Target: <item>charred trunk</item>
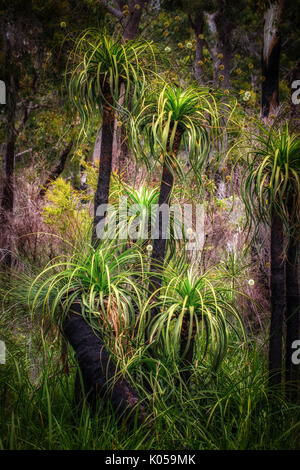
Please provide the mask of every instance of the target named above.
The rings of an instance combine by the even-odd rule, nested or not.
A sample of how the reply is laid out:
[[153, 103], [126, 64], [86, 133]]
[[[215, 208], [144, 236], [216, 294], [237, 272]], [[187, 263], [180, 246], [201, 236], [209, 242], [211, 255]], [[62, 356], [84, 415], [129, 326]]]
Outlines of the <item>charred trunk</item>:
[[[296, 402], [297, 398], [297, 389], [300, 385], [299, 366], [292, 363], [293, 345], [294, 341], [299, 340], [300, 334], [300, 303], [299, 280], [299, 264], [298, 260], [299, 256], [299, 243], [295, 234], [295, 236], [290, 235], [288, 245], [286, 267], [286, 349], [285, 366], [286, 394], [292, 401]], [[289, 208], [291, 208], [291, 204], [289, 204]]]
[[18, 89], [18, 85], [17, 74], [14, 67], [12, 54], [13, 50], [13, 33], [8, 26], [5, 37], [5, 82], [7, 94], [6, 111], [7, 120], [6, 129], [6, 143], [3, 147], [4, 151], [3, 162], [3, 183], [1, 205], [1, 226], [4, 231], [2, 235], [5, 240], [5, 254], [2, 260], [5, 265], [9, 267], [12, 261], [11, 254], [11, 250], [10, 235], [9, 231], [10, 221], [14, 208], [14, 184], [15, 162], [15, 154], [16, 132], [15, 126], [16, 122], [16, 112]]
[[285, 266], [283, 260], [283, 251], [284, 245], [283, 240], [283, 224], [279, 215], [275, 211], [272, 216], [271, 231], [271, 319], [269, 337], [269, 384], [277, 386], [281, 384], [282, 366], [282, 346], [283, 324], [285, 305]]
[[92, 242], [94, 246], [97, 246], [103, 235], [104, 229], [104, 225], [109, 197], [109, 190], [112, 167], [113, 144], [114, 138], [114, 122], [113, 99], [110, 91], [110, 87], [108, 83], [105, 83], [104, 87], [103, 114], [103, 119], [101, 145], [101, 149], [99, 159], [99, 173], [97, 187], [94, 199], [94, 218], [93, 225]]
[[291, 131], [294, 132], [299, 132], [300, 128], [300, 61], [299, 59], [292, 71], [290, 76], [291, 80], [290, 79], [291, 95], [291, 117], [290, 115]]
[[181, 333], [180, 346], [180, 361], [184, 369], [181, 373], [182, 378], [187, 382], [191, 375], [191, 370], [189, 367], [193, 362], [193, 357], [195, 342], [195, 337], [197, 332], [196, 323], [194, 320], [192, 330], [189, 346], [187, 351], [185, 355], [184, 354], [188, 340], [190, 325], [189, 315], [183, 318]]
[[[167, 155], [164, 159], [163, 170], [160, 188], [158, 207], [158, 212], [155, 223], [155, 237], [153, 243], [153, 250], [151, 260], [151, 273], [153, 273], [150, 278], [150, 291], [153, 292], [161, 287], [161, 277], [160, 273], [162, 272], [165, 254], [167, 233], [166, 230], [166, 221], [163, 220], [163, 215], [170, 219], [169, 208], [169, 203], [174, 181], [175, 166], [174, 157], [176, 158], [179, 149], [182, 133], [179, 129], [177, 132], [174, 141], [172, 152], [167, 149]], [[163, 209], [165, 209], [165, 213], [163, 214]]]
[[[96, 403], [98, 398], [109, 398], [114, 409], [118, 415], [129, 415], [129, 419], [133, 423], [136, 418], [138, 426], [144, 422], [146, 415], [145, 407], [141, 403], [140, 399], [137, 393], [124, 378], [119, 375], [116, 366], [112, 360], [103, 342], [88, 322], [83, 318], [81, 308], [80, 302], [73, 304], [70, 312], [63, 324], [63, 332], [75, 351], [75, 356], [77, 360], [81, 371], [87, 402], [90, 406], [93, 413], [95, 411]], [[76, 381], [76, 391], [75, 398], [79, 398], [79, 392], [80, 383], [78, 375]]]

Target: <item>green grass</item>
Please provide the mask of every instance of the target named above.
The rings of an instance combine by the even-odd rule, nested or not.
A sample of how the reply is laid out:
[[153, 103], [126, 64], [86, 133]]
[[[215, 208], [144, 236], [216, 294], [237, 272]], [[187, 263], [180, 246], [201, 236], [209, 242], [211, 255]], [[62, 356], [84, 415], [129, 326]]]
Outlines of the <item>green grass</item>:
[[[0, 365], [0, 449], [91, 449], [112, 450], [159, 449], [163, 450], [200, 449], [300, 449], [300, 406], [286, 402], [281, 394], [267, 389], [267, 367], [264, 347], [259, 349], [258, 344], [265, 344], [262, 338], [250, 338], [245, 342], [239, 314], [233, 309], [231, 281], [218, 271], [204, 274], [198, 278], [189, 277], [182, 263], [171, 265], [165, 272], [161, 296], [156, 299], [157, 306], [162, 301], [161, 324], [156, 317], [152, 330], [154, 341], [149, 345], [143, 343], [143, 331], [150, 326], [147, 322], [147, 294], [143, 286], [147, 272], [139, 255], [137, 260], [132, 255], [133, 246], [113, 256], [114, 251], [110, 245], [77, 262], [75, 272], [69, 259], [61, 269], [49, 276], [36, 278], [36, 289], [29, 274], [10, 279], [10, 287], [1, 279], [1, 292], [4, 298], [0, 319], [0, 339], [6, 342], [8, 354], [6, 365]], [[78, 406], [74, 397], [74, 384], [77, 366], [70, 346], [68, 351], [69, 375], [65, 373], [63, 366], [61, 336], [59, 326], [63, 314], [54, 308], [56, 301], [70, 289], [78, 290], [77, 294], [84, 295], [93, 291], [108, 296], [112, 288], [124, 296], [135, 293], [136, 304], [144, 307], [137, 336], [130, 340], [129, 349], [116, 350], [110, 334], [105, 340], [112, 355], [117, 358], [126, 374], [126, 379], [136, 388], [141, 399], [148, 404], [149, 421], [138, 430], [131, 427], [124, 418], [118, 418], [107, 400], [99, 399], [96, 412], [92, 417], [88, 406]], [[202, 355], [194, 354], [193, 366], [183, 365], [176, 355], [176, 331], [179, 315], [174, 317], [174, 325], [166, 320], [172, 320], [173, 311], [186, 313], [187, 306], [196, 315], [198, 310], [208, 316], [211, 324], [205, 334], [199, 330], [199, 348], [208, 341], [208, 350]], [[36, 301], [36, 313], [31, 316], [28, 302]], [[190, 367], [191, 371], [189, 382], [182, 373], [183, 367]], [[215, 353], [221, 358], [213, 368]], [[163, 334], [159, 336], [154, 331], [157, 326]], [[95, 301], [90, 295], [91, 309]], [[30, 285], [34, 292], [28, 296]], [[211, 347], [214, 354], [208, 354]], [[130, 285], [135, 281], [135, 289]]]
[[[209, 378], [204, 365], [196, 370], [188, 386], [181, 381], [175, 369], [161, 362], [150, 361], [128, 374], [144, 399], [148, 396], [151, 416], [152, 429], [145, 426], [137, 430], [130, 428], [124, 420], [117, 419], [108, 402], [99, 400], [95, 417], [91, 417], [89, 409], [85, 406], [78, 408], [74, 402], [74, 382], [76, 366], [71, 350], [69, 356], [70, 375], [66, 375], [62, 370], [59, 343], [53, 335], [46, 338], [43, 343], [39, 340], [40, 332], [22, 329], [22, 335], [18, 335], [18, 330], [12, 328], [5, 338], [8, 350], [7, 364], [0, 366], [0, 449], [101, 449], [106, 450], [169, 449], [300, 449], [300, 407], [288, 404], [276, 393], [270, 398], [267, 394], [264, 358], [253, 343], [249, 342], [246, 355], [238, 343], [231, 339], [227, 356], [217, 374]], [[149, 393], [145, 385], [145, 376], [152, 383], [153, 393]], [[2, 322], [2, 337], [6, 325]], [[32, 339], [29, 347], [29, 333]]]

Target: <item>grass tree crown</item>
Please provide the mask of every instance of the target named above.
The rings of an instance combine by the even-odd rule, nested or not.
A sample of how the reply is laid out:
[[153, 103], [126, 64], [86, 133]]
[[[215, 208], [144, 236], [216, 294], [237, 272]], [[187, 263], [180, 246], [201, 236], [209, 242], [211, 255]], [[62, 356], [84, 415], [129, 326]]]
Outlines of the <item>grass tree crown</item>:
[[118, 108], [122, 83], [124, 88], [122, 92], [122, 111], [126, 108], [130, 100], [137, 94], [142, 93], [145, 80], [145, 71], [144, 62], [152, 49], [151, 44], [145, 41], [134, 40], [123, 42], [120, 37], [115, 38], [106, 34], [92, 30], [88, 30], [76, 42], [72, 53], [69, 71], [69, 93], [71, 101], [78, 111], [84, 129], [97, 117], [101, 117], [106, 106]]
[[255, 137], [255, 142], [252, 149], [249, 154], [248, 164], [242, 188], [242, 195], [245, 203], [249, 227], [258, 220], [266, 223], [270, 223], [272, 213], [277, 213], [280, 217], [286, 228], [290, 233], [294, 233], [299, 230], [300, 214], [300, 136], [295, 134], [290, 133], [287, 123], [283, 128], [278, 130], [270, 129], [260, 126], [260, 132]]
[[210, 145], [220, 129], [218, 107], [214, 96], [210, 93], [208, 88], [199, 88], [190, 87], [186, 89], [172, 85], [164, 84], [153, 91], [147, 94], [137, 115], [133, 118], [131, 128], [132, 148], [148, 162], [150, 156], [145, 152], [146, 147], [138, 136], [142, 134], [146, 135], [151, 157], [158, 161], [163, 156], [163, 163], [169, 163], [172, 158], [172, 169], [182, 176], [181, 169], [177, 156], [182, 140], [188, 152], [190, 164], [195, 173], [200, 173], [202, 167], [208, 156]]

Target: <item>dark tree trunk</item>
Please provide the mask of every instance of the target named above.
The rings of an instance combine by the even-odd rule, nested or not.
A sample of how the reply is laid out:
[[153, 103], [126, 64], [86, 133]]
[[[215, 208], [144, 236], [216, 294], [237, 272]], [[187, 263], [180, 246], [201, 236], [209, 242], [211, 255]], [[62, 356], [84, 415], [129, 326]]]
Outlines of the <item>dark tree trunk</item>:
[[[102, 131], [101, 150], [99, 158], [99, 173], [97, 187], [94, 200], [94, 215], [92, 239], [92, 243], [96, 246], [98, 245], [104, 231], [104, 223], [106, 215], [106, 209], [109, 198], [109, 190], [112, 167], [113, 141], [114, 139], [114, 122], [113, 99], [111, 95], [109, 83], [104, 84], [104, 95], [105, 99], [103, 102], [103, 120]], [[97, 214], [97, 210], [102, 210], [99, 214]]]
[[282, 12], [283, 4], [283, 0], [278, 0], [273, 3], [271, 3], [264, 17], [264, 42], [262, 56], [262, 77], [263, 75], [261, 102], [261, 117], [267, 119], [270, 114], [275, 114], [279, 104], [279, 94], [278, 90], [279, 78], [279, 67], [281, 43], [279, 28]]
[[56, 166], [51, 172], [43, 184], [39, 194], [40, 197], [43, 197], [46, 193], [49, 187], [60, 175], [63, 172], [67, 158], [71, 150], [73, 145], [73, 141], [71, 141], [66, 147], [63, 151], [60, 157], [59, 163]]
[[7, 122], [6, 127], [6, 144], [2, 147], [4, 148], [3, 165], [3, 183], [1, 205], [1, 226], [5, 232], [2, 237], [7, 240], [5, 244], [6, 254], [2, 260], [5, 265], [9, 267], [12, 261], [11, 257], [10, 246], [9, 222], [14, 210], [14, 183], [15, 161], [15, 153], [16, 131], [15, 127], [16, 121], [16, 111], [18, 88], [17, 72], [14, 67], [12, 55], [13, 49], [13, 32], [9, 25], [5, 31], [4, 39], [5, 51], [5, 74], [4, 78], [7, 92], [6, 109]]
[[[154, 273], [150, 278], [150, 287], [149, 285], [150, 292], [153, 292], [161, 287], [161, 277], [159, 274], [162, 270], [164, 261], [166, 245], [166, 233], [164, 233], [164, 226], [162, 214], [160, 210], [163, 204], [168, 209], [169, 202], [174, 182], [174, 171], [175, 173], [174, 159], [167, 149], [168, 154], [165, 158], [163, 166], [163, 170], [160, 188], [158, 207], [158, 217], [156, 217], [155, 226], [155, 238], [153, 242], [153, 250], [151, 260], [151, 272]], [[176, 158], [179, 149], [182, 133], [179, 129], [175, 135], [172, 151]], [[169, 209], [168, 211], [168, 218], [169, 216]]]
[[11, 56], [10, 43], [8, 38], [7, 42], [6, 59], [7, 72], [6, 76], [7, 98], [7, 102], [6, 106], [7, 112], [7, 124], [5, 152], [3, 170], [4, 168], [3, 183], [3, 188], [1, 206], [4, 211], [12, 212], [14, 207], [14, 180], [15, 158], [15, 147], [16, 133], [15, 129], [16, 113], [17, 87], [16, 79], [12, 70], [11, 69]]
[[[130, 415], [130, 421], [133, 423], [137, 412], [137, 424], [140, 425], [144, 422], [146, 415], [145, 407], [141, 403], [140, 399], [137, 393], [123, 377], [118, 376], [118, 372], [116, 367], [105, 347], [104, 343], [97, 335], [89, 323], [85, 321], [81, 314], [81, 306], [79, 302], [73, 304], [70, 312], [63, 324], [63, 332], [75, 351], [75, 356], [78, 362], [82, 375], [83, 382], [88, 404], [91, 406], [92, 411], [95, 411], [96, 402], [99, 397], [109, 397], [114, 410], [120, 415], [126, 414]], [[78, 393], [80, 385], [79, 378], [77, 375], [76, 382], [76, 396], [77, 400], [81, 394]]]
[[271, 231], [271, 320], [269, 338], [269, 385], [281, 385], [282, 359], [282, 345], [283, 323], [285, 304], [285, 266], [283, 260], [283, 224], [279, 215], [274, 212], [272, 216]]
[[[172, 171], [166, 163], [164, 163], [161, 183], [160, 188], [159, 200], [158, 205], [158, 213], [159, 217], [157, 217], [156, 222], [156, 231], [155, 229], [156, 237], [153, 243], [153, 248], [151, 266], [151, 272], [160, 272], [162, 268], [164, 259], [166, 243], [166, 235], [163, 231], [163, 225], [162, 214], [159, 210], [163, 204], [169, 204], [170, 195], [173, 187], [174, 175]], [[152, 275], [149, 281], [153, 283], [153, 291], [157, 289], [161, 286], [161, 281], [159, 276]]]
[[3, 210], [8, 212], [12, 212], [14, 208], [14, 180], [15, 158], [15, 137], [14, 132], [15, 110], [15, 106], [13, 103], [12, 105], [14, 109], [9, 111], [9, 122], [8, 124], [9, 128], [7, 134], [7, 142], [5, 147], [4, 164], [3, 192], [2, 197], [1, 206]]
[[300, 61], [299, 59], [292, 71], [290, 76], [291, 100], [291, 118], [290, 116], [291, 130], [293, 132], [299, 132], [300, 128], [300, 92], [298, 91], [300, 88]]
[[286, 266], [286, 353], [285, 364], [286, 368], [285, 375], [287, 391], [287, 395], [294, 403], [297, 399], [297, 384], [299, 388], [299, 365], [292, 364], [292, 358], [293, 350], [292, 346], [294, 341], [300, 339], [300, 315], [299, 317], [300, 305], [299, 278], [299, 245], [298, 240], [294, 237], [290, 235], [288, 246]]
[[[186, 346], [188, 339], [190, 324], [189, 315], [183, 317], [180, 344], [180, 361], [183, 366], [190, 366], [193, 362], [193, 357], [195, 341], [196, 329], [196, 324], [194, 320], [194, 322], [189, 346], [187, 351], [184, 357], [183, 356]], [[182, 378], [187, 382], [191, 375], [191, 369], [186, 369], [181, 374]]]

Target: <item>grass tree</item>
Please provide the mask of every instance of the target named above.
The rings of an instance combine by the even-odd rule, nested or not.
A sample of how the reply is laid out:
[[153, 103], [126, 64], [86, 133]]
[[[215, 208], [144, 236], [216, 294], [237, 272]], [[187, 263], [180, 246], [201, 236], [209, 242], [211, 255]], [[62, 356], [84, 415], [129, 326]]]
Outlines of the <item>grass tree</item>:
[[133, 148], [137, 142], [137, 151], [145, 157], [146, 161], [150, 161], [145, 147], [139, 146], [140, 140], [139, 135], [144, 134], [147, 138], [151, 155], [154, 160], [162, 163], [162, 172], [156, 220], [155, 234], [153, 246], [151, 269], [152, 273], [150, 289], [153, 292], [161, 287], [161, 273], [166, 251], [166, 241], [168, 236], [165, 223], [162, 219], [163, 209], [164, 207], [164, 216], [169, 217], [169, 204], [176, 174], [183, 176], [182, 166], [179, 159], [180, 146], [184, 143], [189, 155], [189, 164], [197, 176], [201, 173], [201, 169], [209, 154], [210, 142], [217, 127], [217, 120], [218, 116], [216, 104], [208, 89], [197, 89], [190, 87], [185, 90], [179, 87], [169, 85], [165, 85], [157, 92], [152, 93], [145, 99], [145, 104], [132, 127], [134, 133]]
[[[50, 263], [36, 278], [28, 290], [28, 302], [33, 315], [40, 315], [42, 311], [54, 324], [63, 330], [65, 336], [73, 347], [81, 371], [84, 390], [87, 396], [87, 402], [94, 410], [98, 396], [108, 396], [116, 412], [127, 412], [133, 420], [135, 414], [138, 423], [142, 424], [146, 416], [145, 411], [137, 393], [125, 377], [126, 361], [131, 353], [131, 338], [136, 323], [135, 311], [142, 308], [142, 293], [140, 275], [142, 271], [142, 256], [134, 247], [127, 249], [124, 241], [106, 240], [96, 250], [87, 245], [81, 247], [69, 258], [61, 257]], [[79, 374], [77, 374], [75, 388], [75, 399], [80, 397], [80, 385]]]
[[289, 381], [294, 376], [294, 368], [291, 362], [292, 348], [293, 341], [299, 338], [299, 305], [300, 301], [297, 268], [298, 246], [300, 214], [300, 141], [299, 136], [290, 134], [287, 124], [282, 130], [267, 129], [260, 126], [260, 132], [256, 137], [253, 143], [253, 149], [250, 153], [251, 157], [243, 185], [243, 196], [250, 222], [258, 223], [263, 222], [270, 225], [271, 231], [271, 315], [269, 353], [269, 368], [270, 384], [277, 385], [281, 383], [283, 353], [283, 329], [284, 313], [286, 308], [286, 377]]
[[[105, 219], [107, 214], [112, 167], [114, 128], [115, 117], [125, 110], [127, 104], [143, 89], [144, 77], [140, 62], [140, 57], [150, 45], [144, 42], [132, 41], [122, 43], [121, 38], [113, 38], [95, 31], [87, 31], [78, 39], [73, 52], [69, 83], [69, 91], [71, 100], [78, 110], [82, 125], [82, 132], [86, 132], [97, 120], [102, 119], [102, 136], [99, 160], [99, 172], [94, 201], [94, 215], [92, 233], [92, 269], [87, 271], [71, 263], [71, 271], [63, 270], [63, 277], [66, 281], [64, 294], [70, 299], [69, 295], [71, 286], [68, 280], [68, 272], [72, 281], [81, 271], [88, 284], [86, 294], [92, 303], [93, 310], [99, 301], [107, 315], [112, 311], [110, 292], [104, 292], [99, 280], [103, 278], [102, 267], [109, 276], [109, 265], [112, 260], [111, 254], [104, 264], [99, 245], [100, 239], [103, 238]], [[110, 361], [111, 356], [103, 343], [104, 331], [97, 335], [92, 326], [91, 318], [85, 318], [86, 307], [84, 298], [75, 287], [75, 296], [71, 296], [72, 302], [68, 304], [67, 314], [63, 326], [63, 332], [75, 350], [84, 381], [85, 391], [92, 389], [94, 393], [104, 391], [110, 381], [117, 385], [113, 388], [112, 399], [115, 406], [123, 408], [127, 406], [132, 407], [138, 400], [136, 393], [122, 380], [116, 380], [117, 369]], [[113, 288], [109, 277], [106, 282], [116, 295], [113, 302], [117, 311], [122, 314], [124, 302], [119, 295], [118, 289]], [[122, 99], [123, 107], [119, 107], [121, 88], [123, 94]], [[79, 276], [79, 284], [83, 287], [82, 280]], [[65, 302], [60, 296], [60, 304]], [[94, 256], [101, 256], [97, 261]], [[109, 326], [106, 321], [107, 331]]]
[[[145, 104], [132, 127], [134, 133], [133, 144], [141, 142], [138, 135], [142, 134], [146, 136], [152, 158], [162, 164], [162, 172], [155, 225], [152, 256], [151, 257], [149, 290], [154, 299], [158, 297], [162, 284], [167, 243], [172, 228], [168, 226], [170, 222], [170, 199], [176, 175], [184, 178], [184, 172], [179, 157], [180, 146], [184, 144], [189, 156], [189, 165], [196, 176], [200, 175], [201, 171], [209, 156], [210, 144], [219, 128], [218, 123], [219, 116], [216, 103], [213, 97], [206, 88], [196, 89], [192, 87], [185, 89], [170, 85], [164, 85], [158, 92], [154, 92], [146, 99]], [[186, 354], [187, 361], [191, 363], [193, 356], [194, 341], [196, 332], [193, 318], [189, 314], [183, 316], [181, 327], [182, 340], [180, 347], [180, 355]], [[150, 316], [153, 320], [160, 310], [161, 305], [155, 301], [150, 310]], [[139, 152], [149, 161], [145, 144], [143, 141], [143, 146], [137, 146]]]
[[102, 136], [100, 152], [99, 173], [98, 182], [94, 200], [94, 216], [92, 240], [94, 244], [98, 245], [97, 226], [98, 226], [100, 238], [106, 211], [98, 208], [104, 208], [108, 203], [110, 181], [112, 166], [114, 127], [115, 115], [121, 111], [118, 105], [122, 88], [124, 94], [122, 98], [123, 105], [122, 109], [124, 112], [130, 100], [143, 89], [144, 76], [140, 62], [141, 55], [149, 48], [149, 44], [139, 41], [129, 41], [122, 43], [121, 38], [115, 38], [93, 31], [88, 31], [77, 41], [74, 51], [74, 57], [75, 65], [70, 72], [69, 89], [71, 100], [77, 109], [82, 123], [82, 129], [85, 133], [88, 127], [97, 120], [102, 119]]
[[[227, 287], [213, 272], [207, 272], [200, 275], [187, 264], [178, 266], [170, 267], [165, 272], [165, 281], [159, 296], [155, 302], [156, 307], [159, 312], [153, 319], [150, 329], [150, 334], [157, 344], [157, 350], [161, 356], [177, 359], [183, 378], [188, 379], [191, 372], [190, 366], [195, 359], [210, 372], [216, 372], [225, 356], [227, 350], [230, 331], [238, 331], [244, 339], [244, 328], [242, 319], [238, 311], [232, 305], [231, 299], [232, 289]], [[143, 312], [147, 312], [149, 304], [146, 304]]]

